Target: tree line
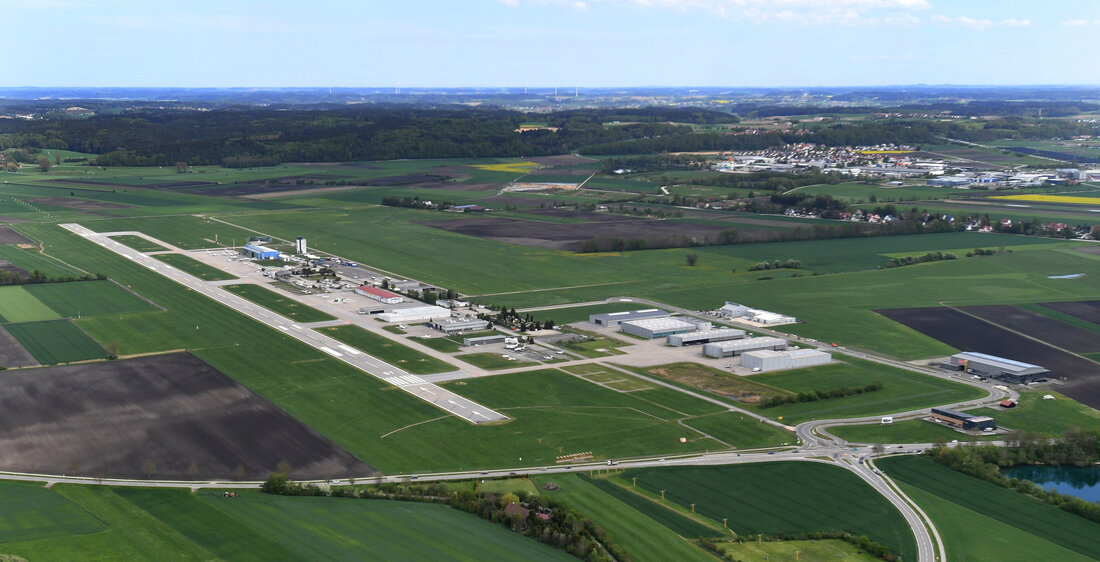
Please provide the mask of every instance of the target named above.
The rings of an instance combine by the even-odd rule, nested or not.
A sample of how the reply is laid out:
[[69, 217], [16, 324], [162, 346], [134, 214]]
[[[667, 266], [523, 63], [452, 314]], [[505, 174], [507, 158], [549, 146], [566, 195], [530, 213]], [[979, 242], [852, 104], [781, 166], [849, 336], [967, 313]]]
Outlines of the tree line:
[[48, 277], [45, 273], [38, 270], [33, 270], [25, 276], [17, 272], [9, 271], [0, 271], [0, 286], [22, 285], [52, 283], [62, 283], [101, 280], [107, 280], [106, 276], [102, 274], [88, 274], [81, 276], [72, 276]]
[[846, 387], [829, 390], [818, 390], [811, 392], [801, 392], [794, 394], [775, 396], [760, 406], [763, 408], [768, 408], [780, 406], [785, 404], [807, 402], [839, 398], [871, 392], [880, 391], [883, 387], [883, 383], [876, 381], [861, 387]]

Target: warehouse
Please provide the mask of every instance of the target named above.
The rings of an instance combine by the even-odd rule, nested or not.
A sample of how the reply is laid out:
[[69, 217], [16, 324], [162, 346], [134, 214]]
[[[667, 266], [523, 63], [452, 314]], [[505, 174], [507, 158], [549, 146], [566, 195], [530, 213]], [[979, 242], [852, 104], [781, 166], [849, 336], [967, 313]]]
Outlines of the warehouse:
[[363, 295], [387, 304], [397, 304], [404, 301], [403, 297], [397, 294], [384, 289], [370, 286], [360, 286], [354, 291], [358, 294]]
[[995, 429], [996, 427], [994, 418], [986, 416], [975, 416], [966, 413], [944, 408], [931, 408], [931, 415], [932, 419], [944, 422], [965, 430], [974, 430], [979, 429], [983, 431], [989, 431]]
[[703, 348], [703, 354], [710, 357], [721, 358], [740, 355], [745, 352], [765, 349], [770, 350], [782, 350], [787, 348], [788, 343], [786, 339], [771, 337], [757, 337], [731, 341], [705, 344]]
[[730, 318], [742, 318], [748, 321], [764, 325], [775, 325], [797, 323], [797, 319], [794, 317], [759, 309], [754, 309], [744, 305], [727, 301], [723, 307], [714, 312], [716, 315]]
[[964, 352], [951, 356], [947, 365], [956, 369], [1012, 383], [1019, 384], [1034, 382], [1049, 375], [1050, 371], [1040, 366], [981, 353], [971, 352]]
[[779, 351], [763, 349], [765, 350], [750, 351], [742, 354], [741, 365], [754, 371], [764, 372], [805, 367], [826, 364], [831, 361], [831, 354], [826, 352], [813, 349], [798, 349]]
[[276, 250], [262, 246], [249, 243], [245, 245], [242, 250], [242, 253], [253, 259], [278, 259], [280, 252]]
[[505, 342], [505, 335], [491, 335], [489, 336], [466, 338], [464, 340], [463, 346], [475, 346], [492, 344], [503, 343]]
[[442, 307], [432, 306], [421, 306], [408, 308], [392, 310], [378, 315], [377, 318], [382, 321], [387, 322], [409, 323], [430, 321], [437, 318], [445, 318], [450, 317], [451, 311]]
[[696, 331], [696, 324], [681, 319], [669, 317], [651, 318], [620, 322], [620, 328], [622, 332], [650, 339]]
[[703, 345], [709, 343], [739, 339], [745, 338], [746, 333], [744, 330], [728, 328], [721, 328], [717, 329], [709, 329], [681, 334], [677, 334], [668, 336], [667, 343], [672, 346]]
[[613, 327], [619, 326], [623, 321], [640, 320], [640, 319], [666, 317], [670, 316], [667, 311], [656, 309], [639, 310], [609, 313], [605, 313], [593, 314], [589, 316], [589, 322], [602, 326]]
[[448, 335], [469, 331], [482, 330], [488, 328], [490, 322], [473, 317], [451, 317], [439, 319], [429, 323], [429, 327], [443, 332]]

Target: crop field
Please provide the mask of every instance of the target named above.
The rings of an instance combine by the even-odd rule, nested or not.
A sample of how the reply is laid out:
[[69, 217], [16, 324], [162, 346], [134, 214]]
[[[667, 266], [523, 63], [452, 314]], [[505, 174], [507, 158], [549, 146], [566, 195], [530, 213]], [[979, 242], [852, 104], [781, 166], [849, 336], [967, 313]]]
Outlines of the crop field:
[[[715, 467], [683, 467], [628, 470], [619, 478], [629, 486], [632, 478], [637, 478], [637, 485], [652, 494], [666, 490], [666, 500], [686, 507], [695, 503], [697, 513], [719, 522], [728, 517], [728, 527], [740, 535], [760, 533], [768, 534], [839, 530], [866, 535], [907, 559], [916, 558], [916, 543], [902, 515], [881, 496], [870, 491], [865, 483], [856, 476], [841, 468], [820, 463], [796, 462], [769, 462], [755, 464]], [[805, 509], [808, 505], [831, 506], [828, 510]]]
[[299, 322], [312, 322], [334, 320], [335, 317], [301, 303], [290, 297], [256, 284], [223, 285], [223, 289], [262, 306], [278, 314]]
[[625, 548], [633, 560], [641, 562], [664, 562], [668, 560], [710, 562], [714, 559], [700, 548], [690, 543], [669, 528], [599, 488], [591, 481], [578, 475], [566, 474], [549, 477], [536, 477], [535, 481], [541, 486], [548, 482], [553, 482], [559, 486], [558, 490], [545, 493], [563, 500], [598, 523], [614, 536], [617, 542]]
[[141, 252], [166, 251], [168, 249], [145, 238], [133, 235], [118, 235], [109, 238]]
[[1091, 323], [1095, 325], [1100, 323], [1100, 300], [1095, 300], [1091, 301], [1065, 302], [1060, 302], [1040, 303], [1043, 307], [1072, 316]]
[[0, 367], [9, 368], [18, 367], [35, 366], [39, 365], [38, 361], [13, 337], [0, 325]]
[[1065, 377], [1069, 382], [1061, 389], [1064, 394], [1091, 406], [1100, 406], [1100, 364], [1020, 335], [953, 309], [944, 307], [892, 310], [882, 310], [878, 312], [925, 334], [940, 340], [962, 350], [980, 352], [1043, 366], [1051, 371], [1053, 377]]
[[[971, 511], [1088, 557], [1095, 557], [1100, 550], [1100, 525], [1019, 493], [947, 468], [928, 458], [903, 456], [877, 460], [878, 467], [895, 479]], [[946, 528], [958, 521], [949, 513], [944, 513]], [[954, 545], [956, 549], [967, 549], [967, 545]]]
[[0, 287], [0, 321], [13, 322], [30, 322], [60, 318], [59, 314], [36, 298], [23, 286]]
[[44, 365], [108, 357], [106, 350], [83, 331], [68, 320], [49, 320], [4, 325], [4, 329], [14, 338], [40, 363]]
[[[4, 470], [131, 478], [152, 477], [183, 480], [244, 478], [261, 480], [281, 462], [289, 463], [293, 477], [322, 479], [331, 475], [369, 475], [374, 470], [299, 421], [190, 354], [170, 354], [126, 360], [5, 373], [0, 399], [6, 406], [0, 414], [0, 465]], [[72, 389], [81, 389], [81, 400], [71, 400]]]
[[788, 404], [770, 408], [757, 408], [759, 413], [774, 418], [781, 416], [784, 422], [793, 424], [816, 418], [824, 419], [867, 416], [906, 411], [978, 398], [987, 395], [983, 390], [970, 386], [850, 357], [842, 357], [843, 362], [787, 371], [757, 374], [747, 377], [752, 381], [793, 393], [864, 386], [879, 381], [884, 384], [880, 390], [838, 398]]
[[896, 187], [875, 185], [856, 182], [815, 185], [791, 190], [796, 193], [820, 195], [829, 195], [835, 199], [846, 201], [870, 201], [873, 196], [878, 202], [895, 201], [910, 201], [947, 198], [968, 194], [968, 191], [949, 188], [919, 185], [909, 185]]
[[587, 478], [583, 475], [580, 477], [606, 494], [632, 507], [638, 512], [685, 538], [714, 537], [724, 536], [727, 532], [718, 530], [717, 525], [700, 514], [689, 515], [690, 512], [674, 502], [663, 503], [654, 498], [652, 494], [645, 494], [634, 488], [628, 488], [607, 478]]
[[183, 254], [173, 254], [159, 254], [152, 256], [157, 260], [165, 263], [177, 268], [184, 272], [203, 280], [209, 281], [213, 281], [237, 279], [237, 277], [228, 273]]
[[496, 370], [527, 366], [535, 364], [535, 362], [523, 360], [521, 355], [510, 356], [506, 358], [502, 354], [492, 353], [470, 353], [472, 354], [456, 355], [455, 358], [487, 370]]
[[1025, 195], [1018, 195], [998, 196], [992, 197], [992, 199], [1001, 200], [1050, 203], [1059, 203], [1077, 205], [1100, 205], [1100, 199], [1095, 197], [1081, 196], [1055, 195], [1037, 194], [1029, 194]]
[[255, 233], [221, 223], [190, 216], [167, 216], [161, 217], [107, 219], [82, 222], [82, 225], [97, 232], [138, 231], [183, 249], [200, 249], [243, 245]]
[[871, 554], [863, 552], [856, 546], [841, 540], [822, 540], [818, 541], [793, 541], [759, 542], [751, 541], [740, 543], [730, 542], [720, 543], [719, 549], [732, 559], [748, 562], [760, 562], [769, 561], [774, 556], [778, 560], [787, 560], [794, 559], [807, 562], [821, 562], [841, 560], [853, 562], [873, 562], [879, 559]]
[[119, 285], [107, 280], [103, 281], [87, 281], [67, 283], [53, 283], [22, 286], [27, 293], [63, 317], [72, 318], [106, 315], [125, 314], [157, 310], [154, 305]]
[[324, 328], [317, 328], [318, 331], [408, 372], [415, 374], [431, 374], [456, 370], [454, 366], [385, 337], [373, 333], [358, 326], [350, 325]]
[[1100, 334], [1082, 329], [1036, 313], [1013, 306], [989, 305], [991, 306], [963, 307], [959, 310], [978, 316], [984, 320], [1035, 339], [1046, 342], [1075, 353], [1100, 352]]
[[272, 496], [253, 492], [239, 492], [236, 498], [224, 498], [221, 491], [204, 491], [193, 495], [185, 490], [169, 490], [59, 485], [49, 490], [28, 484], [0, 483], [0, 496], [14, 501], [0, 503], [0, 521], [28, 525], [0, 535], [0, 550], [30, 559], [125, 559], [129, 560], [180, 559], [277, 560], [354, 559], [426, 559], [483, 560], [490, 559], [569, 560], [568, 554], [511, 532], [502, 527], [445, 506], [419, 503]]
[[[976, 415], [985, 415], [994, 416], [999, 426], [1035, 432], [1044, 432], [1057, 436], [1073, 426], [1088, 430], [1100, 429], [1100, 411], [1075, 401], [1051, 390], [1041, 390], [1032, 392], [1021, 392], [1018, 405], [1013, 409], [993, 408], [981, 408], [971, 411]], [[1054, 395], [1054, 400], [1042, 400], [1043, 395]]]
[[0, 258], [26, 271], [38, 270], [53, 278], [72, 275], [78, 273], [70, 268], [51, 259], [46, 258], [36, 251], [28, 250], [10, 245], [0, 245]]

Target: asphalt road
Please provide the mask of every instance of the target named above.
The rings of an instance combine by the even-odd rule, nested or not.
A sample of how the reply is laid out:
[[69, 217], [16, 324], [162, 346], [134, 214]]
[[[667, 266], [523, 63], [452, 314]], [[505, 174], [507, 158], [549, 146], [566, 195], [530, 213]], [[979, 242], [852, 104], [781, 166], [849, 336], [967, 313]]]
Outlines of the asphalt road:
[[311, 329], [302, 326], [257, 304], [221, 289], [219, 285], [202, 280], [113, 240], [109, 236], [126, 234], [144, 236], [138, 232], [97, 233], [79, 225], [69, 223], [60, 226], [178, 283], [281, 332], [401, 389], [437, 407], [472, 423], [480, 423], [510, 419], [504, 415], [395, 367]]

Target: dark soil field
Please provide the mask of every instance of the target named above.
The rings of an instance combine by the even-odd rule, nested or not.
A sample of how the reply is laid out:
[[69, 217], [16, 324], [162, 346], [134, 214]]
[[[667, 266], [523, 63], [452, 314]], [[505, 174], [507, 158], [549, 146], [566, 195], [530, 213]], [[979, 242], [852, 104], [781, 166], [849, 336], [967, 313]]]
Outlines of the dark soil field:
[[82, 186], [109, 187], [123, 189], [147, 188], [160, 189], [178, 189], [217, 185], [213, 182], [197, 181], [172, 181], [166, 182], [145, 184], [138, 186], [133, 185], [113, 184], [105, 182], [93, 181], [85, 181], [70, 179], [54, 179], [48, 181], [65, 185]]
[[171, 479], [234, 479], [237, 466], [243, 467], [243, 479], [264, 479], [281, 462], [289, 463], [293, 479], [311, 479], [374, 473], [374, 469], [265, 400], [187, 352], [117, 361], [3, 372], [0, 376], [0, 466], [4, 470], [116, 477]]
[[33, 241], [6, 225], [0, 225], [0, 244], [31, 244]]
[[1100, 352], [1100, 335], [1067, 325], [1054, 319], [1012, 306], [1002, 305], [986, 306], [963, 307], [962, 310], [998, 325], [1076, 353]]
[[0, 272], [4, 273], [8, 273], [13, 274], [25, 278], [29, 276], [27, 271], [5, 260], [0, 259]]
[[449, 176], [439, 175], [415, 174], [404, 174], [406, 175], [387, 176], [368, 180], [370, 185], [383, 186], [395, 186], [402, 185], [421, 184], [425, 182], [438, 182], [447, 178]]
[[129, 205], [69, 197], [48, 197], [44, 198], [27, 199], [29, 202], [67, 208], [94, 214], [106, 216], [118, 216], [104, 211], [129, 208], [133, 207]]
[[700, 240], [707, 236], [714, 240], [724, 228], [720, 226], [697, 224], [575, 211], [541, 211], [537, 213], [586, 221], [582, 223], [553, 223], [504, 218], [490, 218], [425, 221], [423, 224], [462, 234], [508, 243], [570, 251], [579, 250], [582, 241], [593, 238], [604, 239], [618, 238], [630, 240], [644, 239], [650, 247], [662, 247], [662, 242], [683, 237], [694, 237]]
[[575, 155], [560, 155], [556, 156], [546, 156], [527, 158], [527, 160], [546, 166], [565, 166], [570, 165], [591, 163], [595, 167], [599, 165], [599, 161]]
[[1095, 324], [1100, 324], [1100, 300], [1094, 301], [1058, 302], [1046, 303], [1039, 303], [1043, 306], [1050, 309], [1077, 317]]
[[312, 188], [319, 188], [322, 186], [314, 186], [302, 184], [290, 183], [244, 183], [242, 184], [232, 184], [204, 189], [197, 192], [206, 195], [229, 197], [244, 197], [284, 192], [308, 190]]
[[1060, 392], [1094, 408], [1100, 408], [1100, 364], [1012, 332], [959, 311], [944, 307], [931, 308], [889, 309], [875, 310], [880, 314], [949, 345], [965, 351], [974, 351], [1040, 365], [1050, 370], [1053, 378], [1065, 378], [1066, 384], [1057, 388]]
[[34, 358], [19, 342], [0, 326], [0, 367], [9, 368], [17, 367], [34, 366], [39, 364]]

